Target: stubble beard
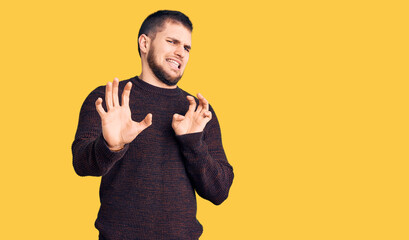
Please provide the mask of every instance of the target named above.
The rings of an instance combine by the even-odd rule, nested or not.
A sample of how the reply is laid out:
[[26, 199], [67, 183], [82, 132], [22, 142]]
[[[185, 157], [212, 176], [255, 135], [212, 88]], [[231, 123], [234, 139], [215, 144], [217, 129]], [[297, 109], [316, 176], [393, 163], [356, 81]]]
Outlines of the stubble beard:
[[155, 62], [154, 53], [154, 48], [151, 48], [149, 52], [148, 53], [147, 58], [148, 64], [150, 68], [156, 77], [162, 82], [169, 86], [175, 86], [181, 78], [183, 74], [179, 76], [173, 78], [168, 74], [165, 71], [160, 65]]

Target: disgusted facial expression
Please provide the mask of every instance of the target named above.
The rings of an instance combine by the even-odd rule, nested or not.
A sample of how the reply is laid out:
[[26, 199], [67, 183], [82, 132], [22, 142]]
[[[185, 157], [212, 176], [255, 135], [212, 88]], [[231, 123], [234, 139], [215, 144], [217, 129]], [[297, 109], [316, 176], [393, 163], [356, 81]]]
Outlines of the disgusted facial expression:
[[176, 85], [183, 75], [187, 63], [189, 58], [189, 52], [191, 48], [191, 32], [184, 25], [174, 22], [167, 21], [164, 25], [162, 29], [156, 33], [156, 35], [152, 40], [150, 47], [147, 54], [147, 60], [150, 68], [156, 77], [161, 81], [169, 86], [173, 86]]

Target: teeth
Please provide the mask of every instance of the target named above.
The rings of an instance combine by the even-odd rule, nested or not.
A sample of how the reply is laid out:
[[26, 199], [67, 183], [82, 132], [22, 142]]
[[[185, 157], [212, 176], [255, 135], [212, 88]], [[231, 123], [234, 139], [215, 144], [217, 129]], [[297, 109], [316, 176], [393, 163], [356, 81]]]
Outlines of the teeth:
[[176, 67], [179, 67], [179, 63], [173, 60], [169, 59], [167, 61], [174, 64]]

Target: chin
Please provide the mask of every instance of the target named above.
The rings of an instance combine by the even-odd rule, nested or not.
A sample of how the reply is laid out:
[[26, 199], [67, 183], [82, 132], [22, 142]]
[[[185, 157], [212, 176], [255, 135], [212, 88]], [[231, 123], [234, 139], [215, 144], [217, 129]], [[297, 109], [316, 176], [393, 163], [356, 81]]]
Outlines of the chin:
[[160, 79], [162, 82], [169, 86], [174, 86], [178, 83], [181, 78], [181, 75], [180, 77], [171, 79]]
[[155, 76], [162, 82], [169, 86], [174, 86], [178, 83], [182, 76], [183, 75], [171, 75], [162, 71], [158, 71], [160, 72], [154, 72]]

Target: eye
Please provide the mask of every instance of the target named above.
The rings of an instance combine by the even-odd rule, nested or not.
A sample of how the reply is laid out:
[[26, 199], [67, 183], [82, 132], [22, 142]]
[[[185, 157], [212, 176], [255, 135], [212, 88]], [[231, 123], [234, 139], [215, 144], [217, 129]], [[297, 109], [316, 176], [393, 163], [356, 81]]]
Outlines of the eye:
[[190, 52], [190, 48], [186, 47], [185, 48], [184, 47], [185, 51]]
[[174, 41], [170, 40], [168, 40], [166, 41], [172, 44], [174, 44]]

